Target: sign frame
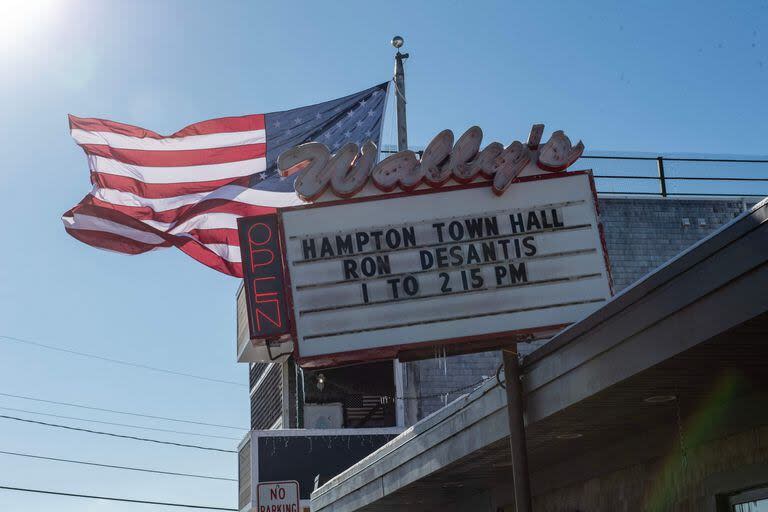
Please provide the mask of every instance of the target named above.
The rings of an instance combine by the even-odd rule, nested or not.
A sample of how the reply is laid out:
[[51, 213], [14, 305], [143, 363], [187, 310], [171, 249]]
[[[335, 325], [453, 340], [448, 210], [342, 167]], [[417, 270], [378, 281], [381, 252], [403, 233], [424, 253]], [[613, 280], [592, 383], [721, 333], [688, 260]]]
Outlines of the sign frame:
[[[238, 446], [238, 453], [248, 444], [250, 450], [249, 463], [251, 470], [250, 500], [249, 504], [252, 508], [256, 503], [257, 489], [258, 484], [263, 483], [287, 481], [299, 481], [299, 493], [300, 499], [303, 488], [308, 497], [313, 490], [312, 482], [303, 487], [300, 482], [305, 481], [300, 474], [297, 479], [292, 471], [291, 476], [281, 476], [274, 480], [260, 481], [264, 474], [264, 470], [260, 464], [261, 459], [260, 450], [267, 448], [259, 442], [263, 440], [287, 438], [310, 439], [346, 437], [359, 439], [359, 445], [372, 442], [373, 439], [382, 438], [380, 443], [375, 442], [366, 456], [398, 436], [404, 431], [404, 427], [381, 427], [369, 428], [365, 427], [353, 429], [292, 429], [252, 430], [245, 437]], [[324, 480], [331, 478], [347, 467], [340, 469], [335, 469], [333, 473], [321, 474]], [[300, 500], [301, 506], [309, 508], [309, 497]], [[273, 441], [277, 443], [277, 451], [282, 450], [283, 442]], [[360, 460], [360, 458], [350, 459], [350, 465]], [[310, 471], [313, 478], [317, 473], [316, 468]], [[345, 441], [342, 446], [349, 446]], [[268, 449], [270, 454], [274, 450]], [[311, 460], [307, 463], [312, 464]]]
[[[293, 334], [291, 309], [293, 305], [291, 300], [290, 286], [286, 286], [287, 270], [285, 266], [283, 232], [278, 215], [274, 212], [260, 215], [238, 218], [238, 234], [241, 250], [249, 334], [251, 340], [266, 340], [267, 345], [273, 339], [280, 339]], [[268, 332], [257, 332], [256, 327], [259, 323], [259, 304], [277, 303], [272, 314], [261, 312], [266, 324], [272, 323]], [[259, 278], [252, 269], [254, 256], [258, 252], [268, 252], [272, 259], [257, 266], [265, 267], [266, 273]], [[251, 232], [256, 225], [264, 225], [269, 231], [269, 238], [261, 243], [255, 243], [250, 238]], [[257, 280], [273, 280], [275, 284], [258, 293], [253, 282]], [[265, 300], [261, 302], [255, 302], [258, 295], [264, 296]], [[280, 322], [279, 327], [274, 321], [275, 315]]]
[[[283, 484], [295, 485], [295, 494], [296, 498], [295, 503], [295, 512], [301, 512], [301, 504], [299, 483], [295, 480], [288, 480], [282, 481], [261, 482], [257, 483], [256, 492], [256, 511], [259, 512], [261, 509], [260, 496], [261, 488], [264, 487], [273, 486]], [[270, 512], [272, 510], [267, 508], [266, 512]], [[292, 505], [293, 501], [289, 504]]]
[[[294, 358], [304, 368], [323, 368], [389, 359], [412, 360], [434, 357], [433, 347], [445, 347], [446, 355], [454, 355], [492, 350], [534, 339], [553, 336], [572, 322], [530, 328], [482, 334], [474, 336], [462, 336], [422, 342], [408, 342], [385, 346], [311, 356], [300, 357], [300, 341], [298, 337], [290, 273], [286, 256], [283, 252], [285, 270], [284, 275], [291, 329], [294, 345]], [[407, 196], [419, 196], [475, 188], [487, 188], [491, 194], [492, 181], [476, 181], [471, 183], [399, 192], [312, 203], [278, 209], [278, 225], [283, 250], [286, 251], [286, 235], [283, 217], [284, 213], [361, 202], [379, 201]], [[613, 283], [603, 227], [600, 221], [598, 200], [592, 170], [580, 170], [578, 171], [545, 173], [517, 178], [513, 184], [558, 179], [585, 174], [588, 178], [602, 252], [604, 268], [608, 282], [610, 296], [614, 296]], [[466, 346], [458, 347], [459, 342]]]

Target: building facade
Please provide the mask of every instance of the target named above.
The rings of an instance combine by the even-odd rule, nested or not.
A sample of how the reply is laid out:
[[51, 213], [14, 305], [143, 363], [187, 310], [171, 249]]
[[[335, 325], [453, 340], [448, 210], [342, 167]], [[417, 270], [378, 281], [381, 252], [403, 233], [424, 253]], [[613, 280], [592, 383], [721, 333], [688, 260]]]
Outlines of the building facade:
[[[433, 413], [486, 379], [494, 376], [501, 362], [499, 352], [482, 353], [401, 363], [389, 361], [321, 371], [302, 371], [289, 357], [277, 355], [274, 362], [250, 363], [251, 427], [256, 430], [275, 428], [311, 428], [317, 415], [325, 410], [333, 419], [326, 427], [348, 428], [407, 427]], [[754, 203], [754, 199], [681, 198], [600, 196], [598, 201], [615, 294], [619, 292], [665, 262], [733, 219]], [[242, 289], [238, 294], [238, 344], [247, 343], [247, 322]], [[534, 351], [539, 343], [520, 347], [527, 352]]]
[[[644, 511], [760, 512], [768, 506], [768, 294], [768, 206], [767, 199], [637, 280], [593, 313], [564, 330], [522, 358], [521, 379], [533, 510], [537, 512]], [[317, 489], [312, 495], [312, 510], [319, 512], [438, 510], [514, 511], [515, 507], [505, 382], [491, 380], [428, 416], [383, 447]]]

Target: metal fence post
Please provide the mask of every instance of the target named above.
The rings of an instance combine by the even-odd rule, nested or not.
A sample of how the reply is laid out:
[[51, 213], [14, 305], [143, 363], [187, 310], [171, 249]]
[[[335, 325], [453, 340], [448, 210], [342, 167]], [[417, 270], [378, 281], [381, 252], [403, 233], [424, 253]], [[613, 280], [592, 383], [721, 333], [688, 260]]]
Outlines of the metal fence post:
[[667, 190], [665, 176], [664, 165], [662, 156], [657, 156], [658, 173], [660, 182], [661, 196], [663, 197], [667, 197]]

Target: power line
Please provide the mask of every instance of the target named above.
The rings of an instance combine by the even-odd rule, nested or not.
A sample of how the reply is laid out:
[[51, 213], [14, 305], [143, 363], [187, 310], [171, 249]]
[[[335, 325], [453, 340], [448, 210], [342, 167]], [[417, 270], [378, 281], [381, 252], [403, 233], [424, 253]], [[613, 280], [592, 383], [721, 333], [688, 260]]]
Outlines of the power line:
[[13, 411], [63, 419], [67, 419], [79, 421], [125, 427], [154, 431], [204, 437], [230, 440], [239, 441], [240, 439], [233, 437], [182, 431], [128, 424], [90, 419], [61, 415], [40, 412], [23, 409], [4, 407], [0, 407], [0, 410]]
[[121, 498], [60, 492], [54, 491], [35, 489], [13, 487], [0, 485], [0, 489], [21, 492], [82, 498], [91, 499], [96, 499], [112, 501], [164, 506], [184, 508], [212, 510], [227, 511], [237, 512], [239, 509], [233, 508], [184, 504], [164, 502], [151, 501], [135, 499]]
[[100, 467], [133, 471], [150, 473], [195, 478], [216, 480], [229, 481], [239, 481], [234, 478], [220, 477], [205, 475], [185, 473], [167, 471], [144, 468], [98, 463], [87, 461], [50, 457], [23, 453], [4, 451], [0, 450], [0, 454], [16, 456], [43, 460], [70, 463], [77, 464]]
[[4, 335], [0, 335], [1, 339], [22, 343], [38, 347], [102, 361], [151, 371], [200, 380], [243, 387], [248, 387], [248, 385], [238, 382], [202, 376], [148, 365], [103, 356], [45, 344], [31, 340]]
[[52, 427], [114, 437], [176, 446], [181, 447], [220, 452], [227, 453], [237, 453], [237, 451], [204, 446], [181, 443], [153, 439], [114, 433], [87, 429], [83, 428], [45, 422], [12, 416], [4, 415], [0, 415], [0, 418]]
[[209, 423], [191, 420], [186, 420], [174, 418], [144, 414], [90, 406], [81, 405], [68, 402], [63, 402], [37, 398], [28, 396], [10, 394], [0, 392], [0, 396], [4, 396], [14, 398], [52, 404], [61, 405], [78, 408], [134, 416], [183, 423], [199, 425], [224, 428], [242, 431], [249, 430], [244, 428], [218, 424]]

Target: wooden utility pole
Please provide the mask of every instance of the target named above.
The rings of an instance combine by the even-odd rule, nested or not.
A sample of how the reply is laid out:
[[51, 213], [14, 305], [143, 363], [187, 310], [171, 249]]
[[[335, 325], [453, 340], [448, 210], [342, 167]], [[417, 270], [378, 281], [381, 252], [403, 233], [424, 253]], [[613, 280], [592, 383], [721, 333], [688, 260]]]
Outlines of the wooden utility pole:
[[505, 385], [507, 397], [508, 418], [510, 434], [510, 444], [516, 512], [532, 512], [532, 506], [528, 464], [526, 438], [524, 420], [524, 407], [522, 393], [522, 384], [520, 378], [520, 368], [517, 353], [507, 349], [502, 350], [505, 375]]
[[398, 146], [398, 151], [403, 151], [408, 149], [407, 136], [406, 109], [404, 68], [403, 61], [409, 57], [409, 53], [401, 53], [399, 49], [404, 43], [403, 37], [395, 36], [390, 43], [398, 50], [395, 56], [396, 63], [395, 66], [395, 76], [394, 76], [397, 112]]

